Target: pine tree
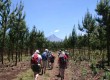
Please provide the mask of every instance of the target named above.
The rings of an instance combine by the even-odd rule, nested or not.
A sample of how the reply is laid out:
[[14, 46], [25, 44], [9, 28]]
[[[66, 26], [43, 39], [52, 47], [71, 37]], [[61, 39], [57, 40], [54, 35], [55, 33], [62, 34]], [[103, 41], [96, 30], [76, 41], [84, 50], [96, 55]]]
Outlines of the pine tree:
[[1, 30], [2, 32], [0, 36], [2, 40], [1, 41], [1, 48], [2, 46], [1, 51], [1, 59], [3, 65], [4, 61], [3, 63], [3, 57], [5, 45], [6, 32], [8, 29], [8, 23], [10, 11], [11, 1], [9, 0], [0, 0], [0, 20], [1, 18], [0, 22]]
[[97, 4], [96, 11], [99, 16], [100, 17], [96, 20], [102, 25], [103, 25], [104, 28], [105, 26], [106, 34], [107, 48], [107, 53], [108, 65], [110, 65], [109, 61], [110, 63], [110, 0], [102, 0]]

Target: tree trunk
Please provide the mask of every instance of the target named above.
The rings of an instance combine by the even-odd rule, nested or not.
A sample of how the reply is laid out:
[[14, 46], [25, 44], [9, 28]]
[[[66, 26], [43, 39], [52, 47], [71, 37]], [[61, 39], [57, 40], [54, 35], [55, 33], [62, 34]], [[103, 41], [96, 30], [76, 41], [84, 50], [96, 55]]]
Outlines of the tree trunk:
[[108, 65], [109, 67], [110, 63], [109, 65], [110, 59], [110, 40], [109, 42], [110, 38], [110, 35], [108, 30], [109, 30], [108, 28], [107, 33], [107, 53]]
[[21, 56], [20, 60], [22, 61], [22, 55], [23, 51], [22, 49], [20, 53], [21, 53], [20, 57]]
[[73, 55], [74, 53], [74, 47], [73, 49]]
[[[17, 36], [16, 47], [16, 61], [15, 65], [17, 66], [17, 62], [18, 54], [18, 34], [17, 32]], [[17, 29], [17, 31], [18, 31], [18, 30]]]
[[16, 49], [16, 61], [15, 66], [17, 66], [17, 57], [18, 51]]
[[11, 57], [13, 62], [13, 58], [14, 48], [12, 48], [11, 53]]
[[4, 50], [4, 48], [5, 44], [4, 46], [5, 40], [5, 36], [6, 28], [4, 26], [3, 36], [2, 40], [3, 38], [2, 43], [2, 48], [1, 55], [2, 65], [4, 63], [3, 58]]
[[90, 44], [89, 37], [90, 39], [90, 34], [88, 32], [88, 57], [90, 61]]
[[18, 54], [18, 58], [20, 63], [20, 54], [21, 54], [19, 49]]
[[10, 50], [9, 48], [8, 55], [8, 60], [10, 63]]

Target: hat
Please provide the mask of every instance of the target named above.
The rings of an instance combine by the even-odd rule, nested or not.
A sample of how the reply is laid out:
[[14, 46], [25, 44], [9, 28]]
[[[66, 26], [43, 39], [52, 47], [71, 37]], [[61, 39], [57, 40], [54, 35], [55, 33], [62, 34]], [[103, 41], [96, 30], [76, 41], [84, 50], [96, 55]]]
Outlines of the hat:
[[35, 53], [40, 53], [39, 50], [36, 50]]
[[58, 51], [61, 52], [61, 50]]
[[48, 52], [48, 49], [46, 49], [44, 50]]
[[65, 54], [64, 50], [63, 52], [62, 50], [61, 54]]
[[63, 51], [62, 51], [59, 57], [64, 57], [65, 56], [65, 52]]

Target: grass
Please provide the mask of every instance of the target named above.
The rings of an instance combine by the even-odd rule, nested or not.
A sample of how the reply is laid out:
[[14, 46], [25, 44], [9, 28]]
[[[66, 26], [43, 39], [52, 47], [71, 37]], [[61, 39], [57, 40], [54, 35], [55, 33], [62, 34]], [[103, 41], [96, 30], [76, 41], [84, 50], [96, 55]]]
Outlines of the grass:
[[12, 80], [33, 80], [33, 73], [31, 69], [30, 69], [25, 72], [20, 73], [17, 77], [18, 78]]
[[29, 61], [31, 58], [31, 56], [27, 56], [23, 55], [22, 57], [22, 61]]
[[109, 71], [105, 71], [104, 74], [103, 79], [105, 79], [110, 80], [110, 72]]
[[50, 77], [49, 73], [47, 73], [46, 72], [45, 77]]
[[82, 75], [85, 76], [87, 75], [87, 70], [84, 68], [82, 68]]
[[[13, 57], [13, 62], [10, 56], [10, 62], [9, 62], [7, 57], [9, 56], [4, 56], [4, 64], [14, 63], [16, 61], [15, 58], [15, 54]], [[22, 57], [22, 61], [29, 61], [31, 58], [31, 56], [25, 56], [23, 53]]]
[[[14, 80], [33, 80], [34, 79], [32, 70], [30, 69], [17, 75], [17, 78], [13, 79]], [[47, 73], [43, 75], [42, 79], [44, 80], [48, 80], [49, 76], [50, 77], [49, 73]]]

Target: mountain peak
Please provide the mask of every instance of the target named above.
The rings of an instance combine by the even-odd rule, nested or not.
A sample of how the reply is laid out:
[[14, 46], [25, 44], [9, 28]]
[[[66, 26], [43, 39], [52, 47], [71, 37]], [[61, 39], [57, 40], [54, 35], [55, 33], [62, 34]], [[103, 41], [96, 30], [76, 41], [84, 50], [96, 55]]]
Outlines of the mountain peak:
[[52, 36], [57, 37], [54, 35], [56, 34], [51, 34], [53, 35], [49, 35]]
[[52, 42], [61, 42], [63, 40], [59, 38], [54, 34], [50, 35], [48, 38], [47, 36], [47, 40], [51, 41]]

